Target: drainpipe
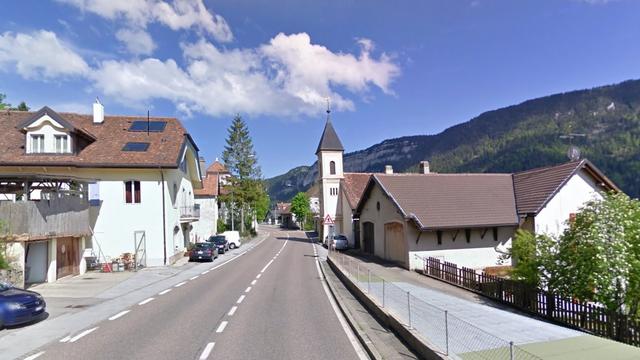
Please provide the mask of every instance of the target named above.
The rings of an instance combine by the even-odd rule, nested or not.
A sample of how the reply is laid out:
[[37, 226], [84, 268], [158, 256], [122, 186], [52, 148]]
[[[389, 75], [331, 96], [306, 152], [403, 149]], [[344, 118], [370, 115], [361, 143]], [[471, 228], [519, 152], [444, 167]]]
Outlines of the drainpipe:
[[163, 169], [160, 167], [161, 180], [162, 184], [161, 183], [162, 193], [162, 213], [163, 235], [163, 245], [164, 261], [164, 265], [167, 265], [167, 254], [166, 245], [167, 241], [166, 236], [166, 222], [165, 199], [165, 193], [164, 189], [165, 183]]

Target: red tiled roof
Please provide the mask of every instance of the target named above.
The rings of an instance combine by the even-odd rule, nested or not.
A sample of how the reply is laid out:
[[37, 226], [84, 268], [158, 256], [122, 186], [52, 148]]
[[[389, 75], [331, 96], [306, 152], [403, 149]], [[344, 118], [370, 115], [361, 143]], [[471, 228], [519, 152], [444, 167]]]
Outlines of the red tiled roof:
[[220, 162], [217, 160], [209, 166], [206, 171], [208, 173], [229, 173], [229, 172], [225, 166]]
[[343, 188], [348, 201], [350, 206], [352, 210], [356, 208], [364, 192], [371, 175], [370, 173], [344, 173], [344, 177], [342, 181]]
[[[72, 113], [57, 113], [67, 122], [72, 124], [76, 133], [86, 133], [78, 136], [93, 138], [89, 144], [77, 154], [26, 154], [25, 147], [25, 133], [17, 127], [36, 112], [0, 111], [0, 131], [3, 135], [0, 139], [0, 166], [60, 166], [83, 167], [161, 167], [176, 168], [188, 140], [194, 145], [189, 135], [178, 119], [163, 117], [151, 117], [151, 121], [166, 121], [166, 126], [163, 132], [132, 132], [127, 130], [134, 120], [146, 120], [146, 117], [134, 116], [105, 116], [103, 124], [94, 124], [92, 115], [84, 115]], [[121, 150], [127, 142], [146, 142], [150, 144], [148, 150], [143, 152], [126, 152]]]
[[578, 170], [585, 169], [600, 183], [607, 189], [619, 190], [614, 183], [605, 176], [592, 164], [586, 159], [569, 162], [559, 165], [529, 170], [513, 174], [513, 181], [516, 198], [517, 210], [519, 214], [536, 214], [542, 210], [547, 203]]
[[378, 174], [374, 174], [359, 206], [360, 211], [371, 186], [376, 182], [396, 205], [406, 218], [414, 220], [419, 228], [426, 230], [454, 228], [502, 226], [514, 226], [518, 224], [513, 187], [512, 174]]
[[194, 196], [219, 196], [218, 176], [214, 174], [207, 173], [206, 177], [202, 180], [203, 188], [194, 190]]

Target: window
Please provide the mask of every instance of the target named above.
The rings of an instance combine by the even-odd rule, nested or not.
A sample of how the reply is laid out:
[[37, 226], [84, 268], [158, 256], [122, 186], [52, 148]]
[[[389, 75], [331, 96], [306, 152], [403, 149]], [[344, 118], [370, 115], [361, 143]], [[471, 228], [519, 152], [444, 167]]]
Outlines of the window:
[[125, 202], [129, 204], [134, 204], [141, 203], [141, 192], [140, 181], [127, 181], [123, 184], [125, 184]]
[[335, 161], [331, 161], [330, 164], [330, 175], [335, 175], [336, 173], [335, 165]]
[[44, 153], [45, 149], [44, 148], [44, 135], [31, 135], [31, 153]]
[[136, 121], [133, 121], [128, 131], [137, 132], [163, 132], [166, 126], [166, 121], [153, 121], [140, 120]]
[[135, 152], [144, 152], [148, 149], [150, 144], [147, 142], [129, 142], [127, 143], [126, 143], [122, 150], [122, 151]]
[[68, 143], [68, 136], [66, 135], [55, 135], [55, 145], [56, 153], [67, 153], [69, 152]]
[[338, 195], [338, 188], [330, 188], [330, 195], [334, 196], [337, 195]]

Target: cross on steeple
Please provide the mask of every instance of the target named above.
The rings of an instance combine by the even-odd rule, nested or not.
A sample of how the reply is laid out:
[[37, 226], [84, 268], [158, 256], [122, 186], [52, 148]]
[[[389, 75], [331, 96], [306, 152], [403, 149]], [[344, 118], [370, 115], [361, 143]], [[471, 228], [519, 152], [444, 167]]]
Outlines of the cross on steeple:
[[330, 97], [327, 97], [326, 100], [327, 104], [327, 108], [326, 112], [327, 114], [327, 118], [329, 119], [331, 111], [331, 101]]

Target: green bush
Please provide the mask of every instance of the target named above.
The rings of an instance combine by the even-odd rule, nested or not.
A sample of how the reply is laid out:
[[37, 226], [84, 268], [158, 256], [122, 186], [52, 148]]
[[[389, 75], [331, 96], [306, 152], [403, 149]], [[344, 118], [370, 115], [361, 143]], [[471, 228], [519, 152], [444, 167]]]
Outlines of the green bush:
[[221, 233], [225, 231], [227, 231], [227, 226], [224, 220], [219, 218], [217, 221], [217, 233]]

